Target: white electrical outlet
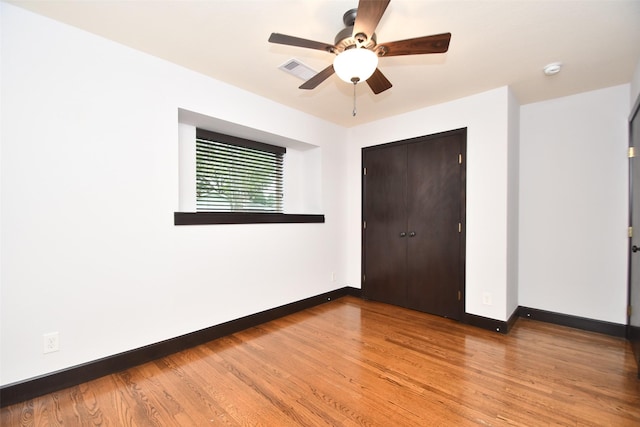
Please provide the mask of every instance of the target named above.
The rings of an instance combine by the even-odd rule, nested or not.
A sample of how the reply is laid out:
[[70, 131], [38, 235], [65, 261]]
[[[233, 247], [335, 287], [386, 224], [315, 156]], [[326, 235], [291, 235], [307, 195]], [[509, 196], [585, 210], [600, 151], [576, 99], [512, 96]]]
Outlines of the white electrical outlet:
[[43, 353], [45, 354], [53, 352], [59, 351], [59, 332], [53, 332], [49, 333], [43, 335]]
[[482, 303], [485, 305], [492, 305], [492, 297], [491, 293], [485, 292], [484, 291], [482, 298]]

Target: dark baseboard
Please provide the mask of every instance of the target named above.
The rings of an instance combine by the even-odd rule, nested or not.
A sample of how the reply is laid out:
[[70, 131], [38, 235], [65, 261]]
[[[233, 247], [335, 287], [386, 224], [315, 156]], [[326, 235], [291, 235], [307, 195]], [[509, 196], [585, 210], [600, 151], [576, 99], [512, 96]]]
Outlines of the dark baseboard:
[[519, 317], [527, 318], [531, 319], [579, 329], [619, 337], [625, 337], [627, 331], [626, 325], [603, 321], [586, 318], [564, 314], [520, 306], [518, 312]]
[[359, 297], [361, 293], [360, 289], [349, 287], [339, 289], [274, 308], [177, 337], [136, 349], [110, 356], [83, 364], [20, 382], [10, 384], [0, 388], [0, 407], [4, 407], [86, 382], [107, 375], [122, 371], [127, 369], [216, 339], [252, 327], [322, 304], [328, 301], [349, 295]]
[[628, 334], [626, 325], [580, 317], [521, 306], [518, 307], [506, 322], [467, 313], [464, 314], [462, 321], [473, 326], [506, 334], [511, 330], [520, 317], [579, 329], [592, 332], [600, 333], [617, 337], [624, 337]]
[[342, 289], [346, 289], [347, 293], [347, 295], [359, 298], [362, 298], [362, 290], [361, 288], [347, 287]]
[[503, 334], [507, 334], [509, 329], [509, 322], [488, 318], [468, 313], [464, 313], [463, 318], [460, 320], [464, 323], [477, 327], [484, 329], [498, 332]]

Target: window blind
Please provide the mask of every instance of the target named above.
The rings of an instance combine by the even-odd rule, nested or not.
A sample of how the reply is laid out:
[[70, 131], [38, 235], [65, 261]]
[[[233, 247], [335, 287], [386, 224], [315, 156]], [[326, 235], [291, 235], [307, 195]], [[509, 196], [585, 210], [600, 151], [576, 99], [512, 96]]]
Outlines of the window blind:
[[269, 212], [282, 213], [283, 189], [283, 164], [285, 148], [208, 131], [196, 129], [196, 212]]

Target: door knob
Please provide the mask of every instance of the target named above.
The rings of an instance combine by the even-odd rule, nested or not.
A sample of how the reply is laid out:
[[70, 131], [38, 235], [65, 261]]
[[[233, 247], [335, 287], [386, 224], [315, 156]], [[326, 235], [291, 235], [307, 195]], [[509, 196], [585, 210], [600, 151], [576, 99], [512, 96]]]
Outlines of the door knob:
[[633, 245], [632, 248], [632, 252], [635, 252], [633, 253], [640, 251], [640, 247], [639, 247], [635, 245]]
[[410, 238], [411, 237], [415, 237], [416, 236], [416, 232], [413, 231], [409, 233]]
[[408, 234], [405, 232], [400, 232], [399, 236], [402, 237], [404, 237]]

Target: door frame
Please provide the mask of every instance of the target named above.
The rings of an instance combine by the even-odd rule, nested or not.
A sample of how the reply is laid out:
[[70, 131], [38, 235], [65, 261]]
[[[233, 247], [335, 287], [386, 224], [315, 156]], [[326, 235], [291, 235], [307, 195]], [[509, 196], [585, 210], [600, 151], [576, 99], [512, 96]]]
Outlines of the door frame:
[[460, 297], [458, 308], [459, 312], [459, 321], [465, 321], [466, 309], [466, 210], [466, 199], [467, 177], [466, 169], [467, 159], [467, 127], [464, 127], [432, 134], [424, 135], [396, 141], [363, 147], [361, 150], [361, 222], [360, 226], [361, 234], [361, 296], [366, 299], [365, 270], [365, 235], [364, 230], [366, 194], [366, 181], [364, 178], [364, 160], [365, 152], [369, 149], [377, 149], [392, 145], [406, 145], [426, 141], [437, 138], [458, 134], [461, 136], [460, 149], [461, 153], [460, 174], [461, 185], [460, 188], [460, 220], [461, 224], [460, 235], [460, 249], [459, 257], [460, 281], [459, 285]]
[[[640, 380], [640, 328], [631, 325], [632, 291], [632, 254], [633, 237], [628, 238], [628, 275], [627, 302], [626, 331], [626, 336], [631, 345], [637, 365], [638, 373], [637, 375]], [[633, 168], [633, 163], [634, 159], [630, 154], [629, 163], [629, 224], [634, 233], [640, 233], [640, 224], [633, 224], [634, 202], [633, 192], [634, 190], [633, 181], [634, 177]], [[640, 141], [635, 141], [632, 124], [634, 120], [640, 119], [640, 96], [639, 94], [632, 109], [628, 120], [629, 142], [629, 148], [635, 147], [640, 151]], [[640, 157], [640, 152], [637, 152], [634, 157]], [[640, 307], [633, 307], [634, 310], [640, 310]], [[637, 288], [634, 292], [640, 292]], [[635, 160], [640, 162], [640, 158]]]

